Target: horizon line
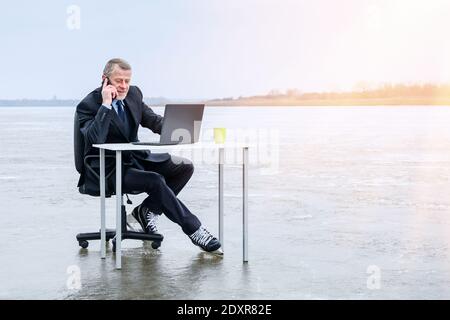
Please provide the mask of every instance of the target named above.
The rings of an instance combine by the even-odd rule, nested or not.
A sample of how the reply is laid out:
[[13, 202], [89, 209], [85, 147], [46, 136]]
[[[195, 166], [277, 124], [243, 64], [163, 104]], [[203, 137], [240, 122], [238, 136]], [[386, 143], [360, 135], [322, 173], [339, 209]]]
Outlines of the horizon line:
[[[156, 100], [179, 101], [205, 101], [228, 100], [268, 96], [274, 96], [314, 94], [336, 94], [361, 93], [380, 90], [389, 87], [397, 87], [401, 86], [406, 87], [424, 87], [429, 86], [437, 88], [449, 87], [445, 89], [450, 89], [450, 83], [428, 82], [380, 82], [376, 84], [372, 83], [369, 81], [361, 81], [353, 86], [354, 89], [340, 90], [341, 89], [327, 90], [323, 90], [303, 91], [297, 88], [275, 89], [268, 90], [269, 92], [262, 94], [256, 94], [244, 96], [243, 95], [211, 98], [174, 98], [163, 96], [151, 96], [142, 98], [145, 100]], [[0, 98], [0, 101], [30, 101], [28, 100], [37, 101], [79, 101], [84, 98], [60, 98], [55, 94], [52, 98], [9, 98], [11, 99]]]

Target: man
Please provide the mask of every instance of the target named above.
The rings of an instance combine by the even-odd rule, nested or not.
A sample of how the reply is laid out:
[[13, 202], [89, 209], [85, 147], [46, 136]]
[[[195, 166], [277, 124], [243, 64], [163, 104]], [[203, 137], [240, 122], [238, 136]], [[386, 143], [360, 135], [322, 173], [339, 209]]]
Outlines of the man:
[[[145, 192], [150, 195], [138, 206], [133, 210], [132, 215], [140, 224], [143, 230], [148, 233], [157, 233], [157, 218], [163, 213], [172, 221], [178, 224], [195, 245], [208, 252], [215, 252], [221, 254], [221, 245], [217, 238], [210, 234], [195, 215], [176, 197], [192, 176], [194, 168], [192, 162], [187, 159], [171, 155], [167, 153], [159, 154], [139, 150], [139, 151], [123, 151], [123, 193], [140, 192]], [[93, 144], [110, 143], [126, 143], [138, 141], [137, 133], [140, 124], [160, 135], [163, 121], [163, 117], [154, 113], [143, 101], [143, 94], [137, 86], [130, 86], [132, 72], [131, 67], [124, 59], [111, 59], [105, 66], [102, 77], [102, 86], [96, 89], [86, 96], [77, 106], [80, 128], [84, 141], [85, 157], [91, 155], [98, 155], [98, 149], [92, 147]], [[88, 170], [82, 170], [78, 186], [82, 186], [94, 193], [98, 193], [99, 187], [99, 182], [95, 175]], [[115, 160], [108, 157], [105, 165], [107, 172], [113, 169]], [[114, 188], [115, 179], [113, 175], [106, 184], [110, 188]], [[90, 164], [95, 168], [99, 168], [99, 162], [96, 158]], [[108, 155], [114, 155], [114, 152], [107, 152]]]

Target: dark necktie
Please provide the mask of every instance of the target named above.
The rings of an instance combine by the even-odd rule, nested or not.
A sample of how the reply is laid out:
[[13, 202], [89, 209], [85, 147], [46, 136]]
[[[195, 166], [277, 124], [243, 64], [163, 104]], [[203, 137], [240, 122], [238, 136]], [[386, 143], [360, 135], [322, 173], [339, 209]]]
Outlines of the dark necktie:
[[123, 107], [123, 102], [121, 100], [117, 100], [117, 109], [119, 118], [123, 121], [121, 122], [125, 122], [125, 113]]

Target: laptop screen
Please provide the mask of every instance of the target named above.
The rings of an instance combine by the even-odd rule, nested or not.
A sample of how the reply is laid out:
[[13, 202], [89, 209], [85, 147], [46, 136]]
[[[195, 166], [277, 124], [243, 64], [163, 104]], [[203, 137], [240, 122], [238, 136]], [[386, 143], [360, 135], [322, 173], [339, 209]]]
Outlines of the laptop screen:
[[178, 142], [181, 144], [186, 144], [198, 142], [199, 139], [204, 109], [204, 104], [167, 104], [165, 108], [163, 125], [160, 137], [160, 143], [169, 143]]

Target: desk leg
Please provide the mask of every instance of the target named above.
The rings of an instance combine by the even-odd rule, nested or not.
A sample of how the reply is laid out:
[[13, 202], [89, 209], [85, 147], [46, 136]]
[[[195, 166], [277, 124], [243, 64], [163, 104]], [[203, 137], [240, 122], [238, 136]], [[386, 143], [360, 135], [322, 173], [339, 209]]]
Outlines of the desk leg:
[[243, 263], [248, 262], [248, 146], [243, 149]]
[[122, 231], [121, 227], [122, 227], [121, 215], [122, 195], [122, 169], [121, 163], [122, 161], [122, 153], [119, 149], [116, 153], [116, 238], [116, 269], [121, 269], [121, 251]]
[[105, 260], [106, 254], [106, 228], [105, 223], [106, 225], [105, 219], [106, 221], [105, 214], [105, 151], [104, 149], [100, 149], [100, 184], [101, 206], [101, 258]]
[[218, 166], [219, 174], [219, 178], [218, 176], [219, 182], [218, 190], [219, 204], [219, 219], [218, 223], [219, 227], [219, 240], [222, 246], [221, 247], [222, 251], [224, 251], [224, 221], [223, 214], [224, 216], [223, 203], [223, 191], [224, 181], [223, 177], [224, 165], [224, 148], [219, 148], [219, 168]]

